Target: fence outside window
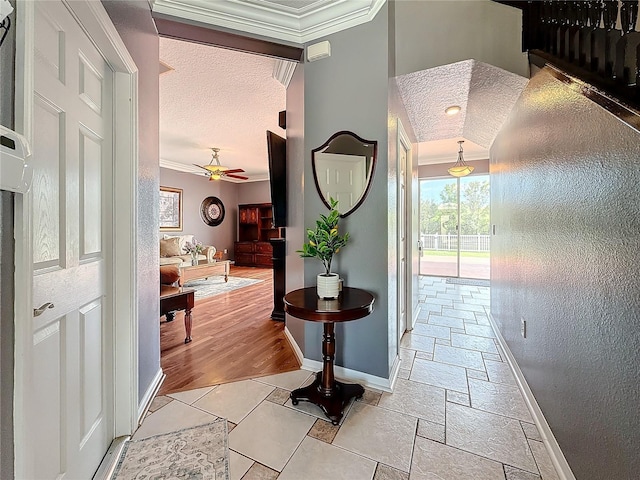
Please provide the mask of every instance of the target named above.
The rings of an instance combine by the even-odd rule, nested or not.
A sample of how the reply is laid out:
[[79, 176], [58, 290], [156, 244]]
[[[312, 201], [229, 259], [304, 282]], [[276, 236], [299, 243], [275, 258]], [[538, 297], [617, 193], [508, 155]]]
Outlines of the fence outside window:
[[436, 234], [421, 234], [422, 247], [424, 250], [457, 251], [458, 247], [458, 238], [460, 239], [460, 251], [490, 252], [490, 235], [466, 235], [448, 234], [444, 235]]

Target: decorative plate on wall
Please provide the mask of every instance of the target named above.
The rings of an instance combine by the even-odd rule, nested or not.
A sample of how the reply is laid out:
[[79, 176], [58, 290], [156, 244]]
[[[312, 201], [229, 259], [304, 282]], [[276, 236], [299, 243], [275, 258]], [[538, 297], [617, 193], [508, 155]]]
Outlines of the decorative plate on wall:
[[225, 210], [223, 203], [219, 198], [212, 196], [204, 199], [201, 205], [201, 216], [204, 222], [205, 223], [210, 226], [217, 226], [224, 220]]

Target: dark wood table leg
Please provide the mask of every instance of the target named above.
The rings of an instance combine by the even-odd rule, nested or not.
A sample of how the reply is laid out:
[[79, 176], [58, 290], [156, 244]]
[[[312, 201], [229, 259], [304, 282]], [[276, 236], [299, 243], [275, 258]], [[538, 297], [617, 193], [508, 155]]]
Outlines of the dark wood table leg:
[[185, 344], [192, 341], [191, 335], [192, 325], [192, 310], [195, 304], [195, 299], [194, 292], [192, 291], [187, 294], [185, 312], [185, 331], [186, 333]]
[[293, 405], [297, 405], [300, 400], [311, 402], [319, 406], [334, 425], [338, 425], [343, 415], [343, 410], [352, 398], [360, 399], [364, 393], [364, 388], [357, 384], [347, 384], [334, 380], [335, 339], [333, 322], [325, 322], [322, 349], [323, 353], [323, 371], [316, 374], [316, 378], [311, 385], [294, 390], [290, 395]]
[[186, 308], [185, 313], [184, 319], [186, 336], [184, 343], [188, 343], [192, 341], [191, 335], [192, 325], [192, 319], [191, 308]]

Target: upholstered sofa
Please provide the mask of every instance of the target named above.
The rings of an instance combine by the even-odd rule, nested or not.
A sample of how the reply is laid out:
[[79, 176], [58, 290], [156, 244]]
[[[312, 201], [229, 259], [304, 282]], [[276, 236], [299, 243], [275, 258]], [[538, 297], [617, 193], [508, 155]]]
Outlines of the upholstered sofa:
[[[194, 235], [183, 235], [177, 236], [165, 234], [160, 240], [160, 265], [176, 265], [180, 267], [191, 265], [191, 255], [185, 249], [185, 243], [194, 241]], [[208, 262], [213, 262], [216, 251], [215, 247], [211, 246], [204, 246], [203, 253], [197, 256], [199, 261], [205, 260]]]

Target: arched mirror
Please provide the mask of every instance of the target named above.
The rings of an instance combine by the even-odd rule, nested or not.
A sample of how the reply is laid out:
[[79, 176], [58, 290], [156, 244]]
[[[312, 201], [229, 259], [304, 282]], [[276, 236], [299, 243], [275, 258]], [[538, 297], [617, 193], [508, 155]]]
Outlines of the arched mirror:
[[364, 200], [372, 182], [377, 152], [377, 141], [366, 140], [349, 131], [340, 131], [331, 136], [322, 146], [312, 150], [312, 166], [317, 190], [325, 205], [330, 208], [329, 198], [338, 200], [338, 208], [341, 217], [346, 217], [358, 208]]

